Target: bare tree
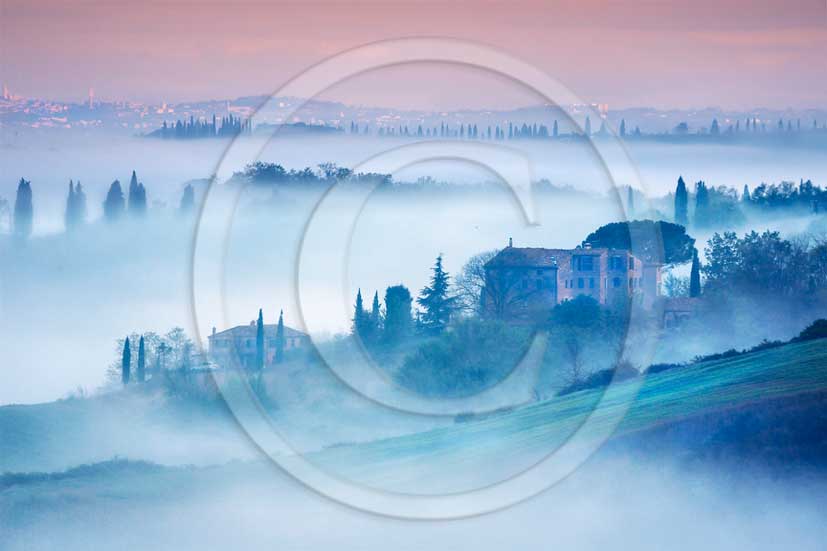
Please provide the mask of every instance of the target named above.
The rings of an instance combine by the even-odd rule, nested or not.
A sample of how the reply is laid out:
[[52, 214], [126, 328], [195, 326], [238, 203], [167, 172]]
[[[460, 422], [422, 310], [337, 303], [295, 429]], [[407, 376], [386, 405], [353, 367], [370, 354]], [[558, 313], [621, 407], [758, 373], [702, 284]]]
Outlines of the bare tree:
[[563, 348], [566, 354], [570, 368], [569, 375], [569, 384], [580, 383], [583, 379], [584, 368], [583, 363], [583, 336], [579, 334], [575, 329], [568, 329], [563, 338]]
[[485, 265], [499, 253], [497, 249], [473, 255], [464, 265], [454, 281], [455, 295], [457, 299], [457, 304], [462, 311], [469, 313], [482, 314], [482, 296], [486, 283]]
[[532, 297], [540, 292], [538, 288], [526, 285], [525, 268], [498, 267], [489, 269], [484, 285], [482, 306], [484, 314], [499, 319], [504, 319], [528, 313], [525, 308], [531, 301]]

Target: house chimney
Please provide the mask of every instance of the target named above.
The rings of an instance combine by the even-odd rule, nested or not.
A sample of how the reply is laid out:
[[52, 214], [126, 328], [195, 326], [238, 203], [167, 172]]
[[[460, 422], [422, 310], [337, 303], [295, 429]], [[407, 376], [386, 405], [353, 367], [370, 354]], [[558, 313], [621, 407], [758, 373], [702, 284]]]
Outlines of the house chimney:
[[508, 246], [509, 248], [513, 247], [513, 240], [510, 236], [509, 238]]

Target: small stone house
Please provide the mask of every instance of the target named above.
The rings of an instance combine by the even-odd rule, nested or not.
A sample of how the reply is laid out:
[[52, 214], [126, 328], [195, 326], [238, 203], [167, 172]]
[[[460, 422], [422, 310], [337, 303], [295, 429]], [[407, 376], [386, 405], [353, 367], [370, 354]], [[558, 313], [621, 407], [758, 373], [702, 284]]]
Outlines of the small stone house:
[[[255, 320], [248, 325], [238, 326], [219, 332], [213, 327], [212, 334], [208, 337], [210, 357], [221, 367], [244, 367], [251, 368], [255, 367], [256, 355], [256, 337], [257, 329]], [[307, 348], [310, 346], [310, 339], [308, 335], [295, 329], [284, 326], [284, 354]], [[277, 347], [277, 324], [264, 324], [265, 366], [274, 365]]]

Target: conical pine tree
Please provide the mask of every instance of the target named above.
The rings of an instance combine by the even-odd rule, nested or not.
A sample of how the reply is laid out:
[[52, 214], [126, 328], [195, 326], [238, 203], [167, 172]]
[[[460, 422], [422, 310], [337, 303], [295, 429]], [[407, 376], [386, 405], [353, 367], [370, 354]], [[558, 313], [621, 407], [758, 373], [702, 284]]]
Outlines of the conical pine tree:
[[366, 338], [370, 332], [369, 327], [370, 320], [369, 319], [369, 314], [365, 311], [360, 288], [357, 292], [356, 302], [354, 306], [354, 312], [352, 332], [362, 338]]
[[283, 316], [283, 310], [281, 310], [279, 316], [276, 333], [276, 340], [275, 363], [282, 363], [284, 359], [285, 343], [285, 334]]
[[68, 232], [75, 228], [75, 221], [76, 217], [75, 213], [76, 209], [76, 200], [73, 181], [70, 179], [68, 193], [66, 202], [65, 215], [65, 227]]
[[129, 384], [131, 376], [131, 351], [129, 338], [127, 337], [124, 342], [124, 345], [122, 355], [122, 383], [125, 385]]
[[141, 336], [139, 342], [137, 363], [136, 376], [137, 381], [141, 383], [145, 382], [145, 341], [143, 336]]
[[373, 336], [378, 336], [381, 330], [381, 313], [379, 300], [378, 295], [378, 291], [376, 291], [374, 295], [371, 311], [370, 318], [371, 331]]
[[689, 295], [694, 298], [700, 296], [701, 292], [700, 269], [700, 265], [698, 257], [697, 250], [693, 251], [693, 256], [690, 276]]
[[688, 222], [688, 193], [686, 185], [682, 177], [679, 177], [675, 193], [674, 205], [675, 215], [675, 222], [680, 225], [687, 226]]
[[263, 313], [260, 308], [256, 325], [256, 348], [255, 369], [260, 371], [264, 368], [265, 358], [265, 349]]
[[416, 303], [424, 310], [421, 317], [421, 327], [427, 332], [433, 334], [439, 334], [446, 328], [455, 309], [455, 298], [449, 295], [450, 276], [444, 269], [442, 263], [442, 254], [437, 257], [433, 270], [430, 285], [423, 288]]
[[132, 172], [128, 189], [127, 205], [127, 209], [132, 215], [138, 212], [140, 200], [139, 195], [139, 185], [135, 169]]
[[33, 226], [33, 195], [31, 186], [31, 182], [21, 178], [17, 189], [14, 207], [14, 221], [13, 230], [18, 239], [26, 239], [31, 235]]

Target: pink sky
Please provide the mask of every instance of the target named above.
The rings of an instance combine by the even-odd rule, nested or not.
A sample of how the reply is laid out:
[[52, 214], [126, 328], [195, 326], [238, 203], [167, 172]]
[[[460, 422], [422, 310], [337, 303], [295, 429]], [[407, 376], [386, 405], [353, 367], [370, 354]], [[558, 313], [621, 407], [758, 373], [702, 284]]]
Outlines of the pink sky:
[[[306, 67], [340, 51], [372, 41], [407, 36], [446, 36], [483, 42], [531, 62], [566, 84], [583, 100], [621, 106], [754, 108], [758, 107], [827, 107], [827, 1], [701, 0], [510, 2], [295, 2], [182, 0], [170, 2], [131, 0], [86, 1], [0, 0], [0, 77], [16, 94], [78, 100], [93, 86], [98, 97], [158, 102], [221, 98], [272, 92]], [[533, 102], [531, 97], [514, 85], [455, 67], [419, 67], [397, 68], [359, 78], [330, 92], [327, 96], [353, 103], [422, 108], [495, 107]]]

